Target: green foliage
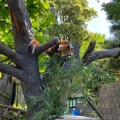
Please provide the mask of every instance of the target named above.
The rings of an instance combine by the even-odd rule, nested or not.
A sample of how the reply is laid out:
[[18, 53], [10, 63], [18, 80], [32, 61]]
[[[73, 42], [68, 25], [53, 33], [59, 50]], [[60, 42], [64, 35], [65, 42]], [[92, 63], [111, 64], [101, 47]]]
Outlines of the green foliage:
[[0, 78], [2, 78], [2, 73], [0, 71]]
[[[12, 27], [11, 24], [10, 18], [9, 14], [8, 7], [5, 0], [0, 0], [0, 42], [5, 42], [3, 43], [13, 49], [14, 48], [13, 45], [13, 37], [11, 27]], [[9, 63], [9, 59], [7, 57], [0, 54], [0, 62], [3, 62], [7, 64]]]
[[55, 16], [56, 17], [54, 17], [56, 21], [54, 25], [53, 26], [49, 28], [49, 34], [54, 37], [58, 36], [61, 39], [68, 39], [69, 41], [73, 41], [79, 43], [81, 46], [82, 41], [86, 39], [88, 37], [89, 33], [87, 29], [86, 30], [87, 26], [86, 22], [92, 19], [92, 17], [95, 17], [96, 15], [96, 11], [92, 8], [90, 8], [89, 9], [87, 0], [81, 0], [83, 1], [75, 0], [50, 0], [50, 11], [52, 11]]
[[47, 10], [49, 7], [49, 2], [48, 4], [47, 0], [42, 1], [44, 0], [31, 0], [33, 1], [26, 0], [26, 5], [31, 17], [31, 18], [36, 19], [37, 19], [36, 16], [40, 16], [39, 17], [44, 15], [46, 9]]
[[12, 44], [13, 42], [13, 37], [11, 33], [12, 33], [11, 30], [11, 26], [12, 28], [9, 14], [8, 7], [5, 0], [0, 0], [0, 12], [1, 10], [0, 15], [0, 41], [1, 41], [10, 46], [14, 44]]
[[120, 29], [120, 26], [119, 28], [120, 24], [119, 22], [120, 18], [119, 12], [120, 10], [120, 0], [113, 0], [110, 2], [102, 5], [103, 9], [107, 14], [107, 19], [112, 23], [111, 28], [111, 33], [115, 34], [116, 37], [120, 38], [120, 31], [119, 33]]
[[50, 39], [50, 38], [47, 32], [47, 28], [51, 26], [54, 22], [54, 18], [53, 13], [49, 11], [49, 6], [50, 6], [48, 1], [46, 0], [42, 1], [44, 0], [34, 0], [32, 1], [26, 0], [26, 4], [28, 11], [29, 11], [31, 20], [35, 35], [35, 38], [40, 41], [40, 43], [46, 42], [45, 41]]
[[[120, 75], [119, 71], [120, 67], [120, 58], [118, 53], [118, 56], [117, 56], [113, 58], [111, 58], [105, 62], [107, 66], [108, 69], [111, 69], [115, 74], [116, 72], [116, 77], [115, 75], [116, 80], [119, 80]], [[109, 49], [113, 48], [120, 47], [120, 41], [115, 39], [111, 40], [106, 40], [104, 46], [105, 49]]]
[[77, 69], [77, 72], [74, 78], [74, 81], [77, 85], [78, 83], [82, 88], [83, 86], [82, 90], [83, 88], [83, 95], [84, 93], [86, 97], [89, 97], [93, 99], [94, 100], [96, 100], [98, 97], [98, 93], [103, 83], [104, 84], [108, 84], [115, 81], [115, 77], [114, 79], [115, 74], [111, 71], [104, 67], [99, 64], [91, 63], [93, 64], [91, 64], [87, 66], [83, 66], [81, 69], [80, 67], [78, 71]]
[[[100, 89], [102, 84], [108, 84], [115, 81], [114, 76], [115, 76], [113, 72], [109, 70], [106, 69], [108, 68], [103, 68], [104, 65], [98, 64], [93, 63], [87, 66], [85, 66], [81, 63], [75, 60], [74, 57], [68, 60], [70, 61], [71, 66], [69, 70], [65, 70], [64, 67], [61, 67], [61, 62], [62, 64], [64, 60], [63, 56], [62, 59], [60, 56], [54, 55], [56, 56], [52, 57], [48, 63], [46, 70], [43, 76], [44, 80], [46, 80], [46, 84], [45, 91], [43, 94], [36, 98], [35, 97], [31, 97], [32, 100], [33, 98], [33, 103], [35, 103], [37, 101], [42, 101], [40, 102], [43, 107], [43, 109], [37, 113], [34, 114], [33, 119], [34, 120], [38, 119], [41, 120], [52, 120], [53, 117], [63, 115], [65, 110], [67, 106], [67, 99], [72, 95], [75, 93], [81, 93], [86, 97], [90, 97], [96, 103], [97, 103], [98, 93], [99, 89]], [[44, 77], [45, 74], [45, 79]]]
[[8, 7], [5, 0], [0, 0], [0, 12], [1, 10], [0, 15], [0, 30], [3, 30], [7, 28], [10, 23], [10, 20], [7, 18], [9, 18]]
[[[28, 1], [30, 0], [25, 0], [26, 5], [30, 15], [31, 20], [35, 35], [35, 38], [39, 40], [41, 42], [39, 43], [44, 43], [45, 41], [50, 39], [48, 34], [47, 33], [47, 28], [51, 26], [54, 22], [54, 20], [53, 13], [52, 13], [48, 10], [50, 5], [49, 6], [49, 2], [46, 0], [42, 1], [44, 0], [36, 0]], [[6, 5], [6, 1], [2, 0], [0, 0], [0, 11], [1, 9], [0, 16], [0, 41], [4, 42], [4, 43], [12, 48], [14, 48], [13, 44], [14, 44], [12, 32], [12, 27], [10, 18], [7, 3]]]
[[120, 65], [120, 58], [111, 58], [108, 62], [108, 68], [114, 69], [113, 68], [116, 70], [118, 70], [119, 73]]
[[90, 42], [90, 41], [94, 40], [96, 41], [96, 45], [95, 50], [99, 50], [103, 48], [105, 37], [105, 35], [104, 34], [94, 33], [90, 33], [89, 40], [89, 41], [83, 41], [82, 45], [80, 49], [80, 56], [83, 56], [86, 50], [87, 49]]
[[105, 49], [109, 49], [113, 48], [120, 47], [120, 41], [114, 38], [111, 40], [105, 40], [104, 47]]
[[120, 18], [120, 15], [118, 13], [120, 10], [120, 6], [119, 8], [120, 4], [120, 0], [113, 0], [110, 2], [105, 4], [105, 2], [102, 6], [104, 11], [105, 10], [107, 13], [107, 18], [110, 20], [112, 20], [112, 22], [118, 22]]
[[67, 98], [68, 98], [73, 89], [70, 85], [70, 81], [72, 78], [71, 79], [69, 78], [70, 72], [69, 75], [65, 69], [61, 67], [61, 64], [65, 58], [62, 57], [60, 60], [60, 56], [56, 55], [50, 59], [51, 60], [47, 62], [47, 67], [43, 77], [45, 76], [44, 80], [46, 80], [46, 86], [45, 91], [42, 95], [37, 98], [33, 98], [33, 101], [41, 101], [41, 105], [40, 106], [42, 105], [44, 109], [34, 115], [33, 120], [39, 119], [40, 120], [51, 120], [53, 117], [63, 115], [64, 111], [65, 111]]

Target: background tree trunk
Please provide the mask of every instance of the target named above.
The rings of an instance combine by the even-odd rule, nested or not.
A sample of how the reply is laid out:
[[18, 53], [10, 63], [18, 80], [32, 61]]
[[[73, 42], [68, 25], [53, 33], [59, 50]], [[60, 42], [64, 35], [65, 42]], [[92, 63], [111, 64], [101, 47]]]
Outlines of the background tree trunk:
[[[12, 95], [13, 84], [11, 83], [10, 82], [8, 78], [8, 75], [7, 74], [3, 74], [2, 77], [1, 79], [0, 77], [0, 104], [7, 105], [11, 105], [11, 101]], [[0, 115], [2, 112], [3, 111], [0, 111]]]

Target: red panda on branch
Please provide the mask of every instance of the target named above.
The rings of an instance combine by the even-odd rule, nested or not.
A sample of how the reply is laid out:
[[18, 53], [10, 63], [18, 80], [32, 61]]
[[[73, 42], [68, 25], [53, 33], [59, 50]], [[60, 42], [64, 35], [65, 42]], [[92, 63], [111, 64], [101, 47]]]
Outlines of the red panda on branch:
[[36, 47], [40, 45], [39, 41], [38, 41], [34, 39], [35, 40], [32, 40], [29, 44], [30, 49], [32, 50], [32, 55], [34, 52]]
[[[46, 50], [45, 53], [50, 56], [51, 56], [55, 53], [57, 53], [61, 56], [71, 56], [75, 53], [74, 52], [72, 44], [67, 41], [63, 40], [58, 40], [58, 42], [53, 46]], [[32, 40], [29, 44], [29, 45], [32, 49], [32, 54], [33, 54], [36, 47], [37, 46], [41, 44], [36, 40]]]

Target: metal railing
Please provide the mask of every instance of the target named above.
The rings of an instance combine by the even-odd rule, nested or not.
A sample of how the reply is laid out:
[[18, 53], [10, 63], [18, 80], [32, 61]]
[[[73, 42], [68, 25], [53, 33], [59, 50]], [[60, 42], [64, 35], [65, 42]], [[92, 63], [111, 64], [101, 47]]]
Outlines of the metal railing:
[[104, 119], [100, 113], [95, 107], [92, 103], [88, 98], [84, 97], [88, 103], [93, 109], [101, 119], [101, 120], [105, 120]]

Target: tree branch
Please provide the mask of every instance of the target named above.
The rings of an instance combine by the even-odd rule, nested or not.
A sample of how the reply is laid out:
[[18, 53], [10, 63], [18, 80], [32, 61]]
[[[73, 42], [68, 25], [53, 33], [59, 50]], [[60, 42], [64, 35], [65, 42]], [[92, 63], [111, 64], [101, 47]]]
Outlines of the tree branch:
[[2, 54], [6, 56], [16, 64], [17, 66], [22, 68], [24, 66], [23, 61], [23, 57], [15, 52], [11, 49], [0, 42], [0, 54]]
[[86, 62], [88, 59], [90, 55], [94, 49], [96, 44], [96, 41], [94, 40], [92, 41], [91, 41], [83, 57], [82, 63], [83, 62], [84, 63], [86, 63]]
[[0, 62], [0, 71], [7, 74], [11, 75], [19, 79], [24, 75], [24, 71], [18, 69], [13, 66], [7, 65], [9, 64], [4, 64]]
[[87, 65], [98, 59], [107, 58], [113, 57], [117, 56], [120, 52], [120, 48], [112, 48], [114, 49], [110, 49], [99, 51], [95, 51], [90, 54], [88, 59], [85, 61], [83, 62]]
[[55, 38], [49, 41], [44, 44], [40, 45], [37, 47], [36, 48], [34, 54], [39, 55], [49, 48], [55, 45], [56, 43], [59, 39], [57, 38]]

